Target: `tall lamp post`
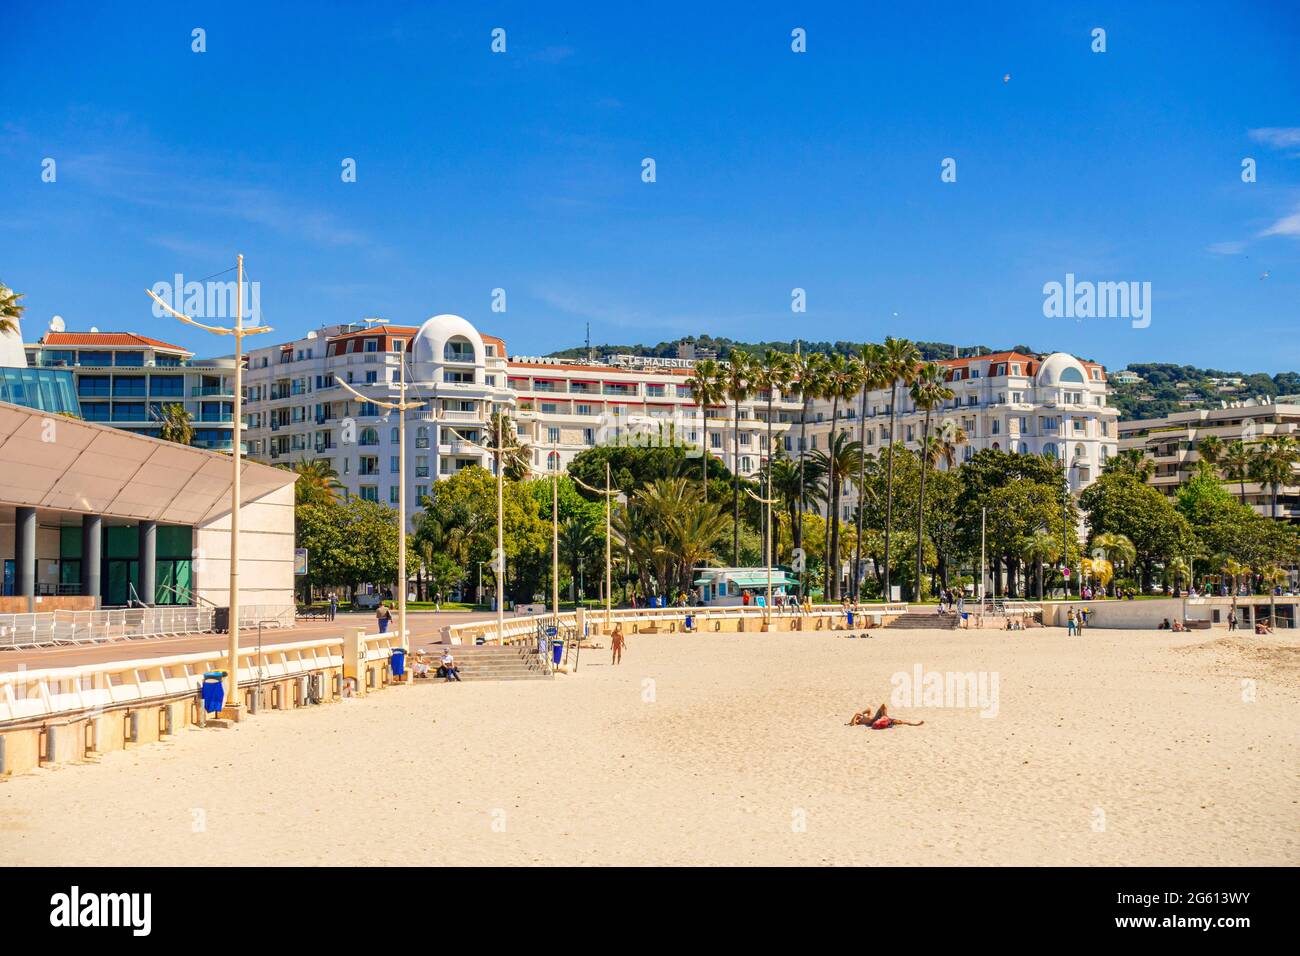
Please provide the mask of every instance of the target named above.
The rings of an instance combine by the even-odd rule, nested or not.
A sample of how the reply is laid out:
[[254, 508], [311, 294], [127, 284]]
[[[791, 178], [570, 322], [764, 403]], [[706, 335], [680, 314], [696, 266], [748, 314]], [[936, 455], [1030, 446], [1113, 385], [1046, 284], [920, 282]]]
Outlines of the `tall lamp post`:
[[[407, 636], [406, 616], [407, 594], [406, 559], [406, 459], [407, 443], [405, 435], [405, 412], [425, 406], [424, 402], [411, 402], [406, 400], [405, 363], [405, 352], [399, 354], [398, 383], [399, 402], [380, 401], [363, 395], [336, 374], [335, 381], [358, 400], [398, 412], [399, 464], [398, 478], [399, 482], [398, 509], [399, 540], [398, 545], [398, 633], [404, 643]], [[375, 383], [386, 386], [390, 383]]]
[[239, 610], [238, 577], [242, 450], [242, 339], [246, 336], [265, 333], [273, 330], [267, 326], [243, 327], [243, 256], [239, 253], [237, 260], [236, 316], [233, 328], [207, 325], [175, 310], [150, 289], [144, 290], [156, 303], [178, 320], [217, 335], [233, 335], [235, 342], [234, 380], [233, 388], [231, 508], [228, 644], [228, 668], [225, 703], [225, 708], [233, 719], [238, 719], [241, 708], [238, 698]]

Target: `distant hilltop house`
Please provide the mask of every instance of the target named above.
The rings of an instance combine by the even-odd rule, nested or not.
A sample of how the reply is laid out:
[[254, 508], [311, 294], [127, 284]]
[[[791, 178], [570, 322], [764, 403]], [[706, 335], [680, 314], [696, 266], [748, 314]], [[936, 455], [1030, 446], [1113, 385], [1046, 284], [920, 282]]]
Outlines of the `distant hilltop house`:
[[1110, 379], [1113, 383], [1123, 385], [1136, 384], [1142, 382], [1143, 378], [1135, 372], [1125, 369], [1111, 373]]

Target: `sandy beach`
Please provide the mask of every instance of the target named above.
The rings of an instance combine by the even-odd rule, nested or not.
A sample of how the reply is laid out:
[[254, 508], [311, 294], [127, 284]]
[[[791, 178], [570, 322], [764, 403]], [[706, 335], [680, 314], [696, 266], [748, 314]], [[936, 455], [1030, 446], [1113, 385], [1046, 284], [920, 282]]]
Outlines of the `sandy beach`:
[[[1293, 865], [1300, 863], [1300, 639], [1091, 630], [1078, 640], [1048, 629], [1025, 632], [880, 631], [869, 641], [821, 634], [631, 635], [622, 666], [610, 666], [607, 651], [584, 651], [580, 671], [551, 681], [417, 685], [303, 712], [262, 715], [233, 729], [188, 730], [167, 742], [107, 755], [95, 764], [57, 767], [0, 782], [0, 858], [13, 865], [145, 865], [799, 864], [896, 865], [950, 864]], [[912, 675], [980, 671], [997, 690], [996, 707], [908, 706], [895, 713], [926, 725], [878, 731], [844, 725], [853, 710], [890, 699], [893, 674]]]

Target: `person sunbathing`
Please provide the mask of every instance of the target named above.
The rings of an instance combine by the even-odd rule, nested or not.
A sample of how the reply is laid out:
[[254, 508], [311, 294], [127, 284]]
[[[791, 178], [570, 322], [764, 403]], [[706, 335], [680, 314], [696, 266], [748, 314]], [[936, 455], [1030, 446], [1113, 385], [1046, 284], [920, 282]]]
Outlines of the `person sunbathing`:
[[924, 721], [908, 721], [890, 717], [887, 712], [886, 704], [881, 704], [873, 714], [870, 705], [862, 711], [855, 713], [847, 726], [869, 726], [873, 729], [887, 729], [895, 725], [918, 726], [924, 725]]

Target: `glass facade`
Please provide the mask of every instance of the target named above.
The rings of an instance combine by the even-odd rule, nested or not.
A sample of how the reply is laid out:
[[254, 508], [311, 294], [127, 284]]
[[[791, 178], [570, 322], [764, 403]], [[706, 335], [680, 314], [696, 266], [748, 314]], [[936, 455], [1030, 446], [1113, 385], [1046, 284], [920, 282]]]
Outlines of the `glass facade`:
[[7, 368], [0, 368], [0, 401], [53, 413], [68, 413], [78, 418], [81, 414], [71, 371], [52, 368]]

